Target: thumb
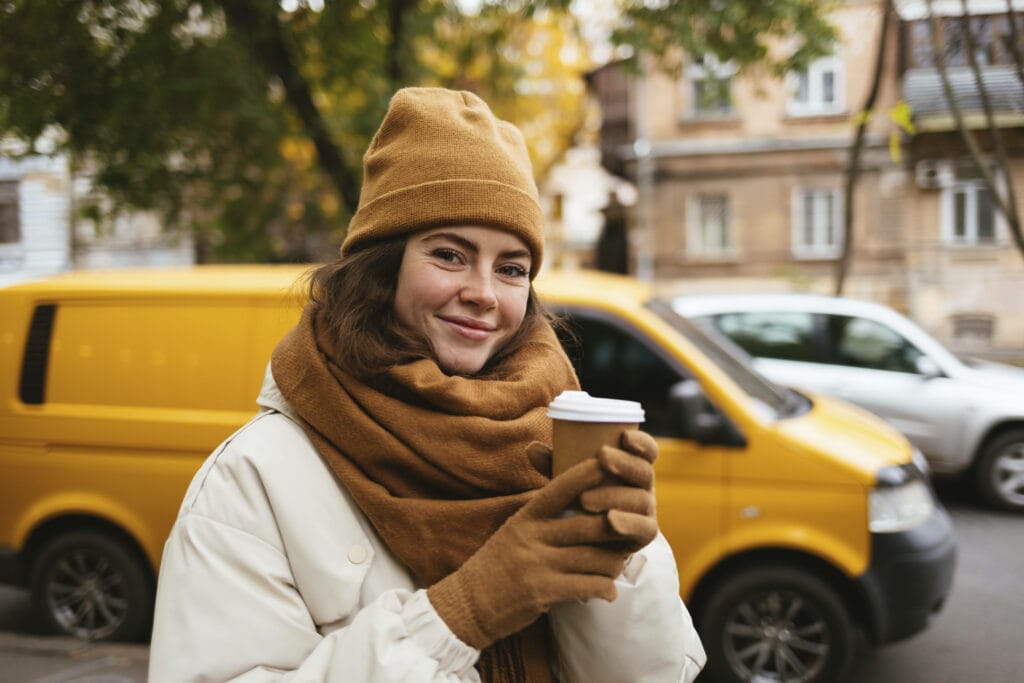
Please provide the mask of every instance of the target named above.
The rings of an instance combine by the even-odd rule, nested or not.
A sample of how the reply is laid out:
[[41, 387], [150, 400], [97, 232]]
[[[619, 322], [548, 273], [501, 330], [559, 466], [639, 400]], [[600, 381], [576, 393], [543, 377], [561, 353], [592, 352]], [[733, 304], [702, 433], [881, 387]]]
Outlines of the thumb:
[[552, 471], [552, 448], [549, 446], [539, 441], [535, 441], [527, 445], [526, 454], [532, 466], [540, 473], [546, 477], [551, 477]]

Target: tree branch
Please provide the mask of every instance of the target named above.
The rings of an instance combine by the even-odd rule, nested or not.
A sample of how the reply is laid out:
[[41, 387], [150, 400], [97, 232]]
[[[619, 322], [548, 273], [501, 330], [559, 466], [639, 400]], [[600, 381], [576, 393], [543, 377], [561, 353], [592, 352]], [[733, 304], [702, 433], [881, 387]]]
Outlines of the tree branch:
[[[1007, 155], [1000, 129], [997, 124], [984, 82], [982, 72], [976, 57], [976, 43], [966, 0], [961, 0], [961, 6], [964, 17], [965, 40], [968, 53], [968, 60], [976, 81], [979, 95], [995, 149], [998, 166], [1006, 185], [1006, 217], [1018, 247], [1024, 257], [1024, 237], [1021, 233], [1020, 219], [1017, 210], [1013, 179], [1010, 169]], [[997, 194], [999, 188], [993, 184], [989, 189], [990, 193]]]
[[[1006, 203], [998, 190], [992, 173], [984, 159], [983, 154], [973, 135], [967, 127], [959, 103], [953, 90], [949, 79], [944, 49], [939, 40], [938, 21], [933, 11], [932, 0], [925, 0], [928, 16], [933, 52], [947, 102], [953, 115], [956, 126], [969, 150], [971, 156], [978, 168], [986, 185], [1004, 216], [1009, 215]], [[1019, 249], [1024, 256], [1024, 242], [1016, 231], [1014, 237]], [[964, 18], [969, 21], [969, 16]]]
[[882, 22], [871, 87], [859, 115], [860, 119], [855, 135], [850, 147], [844, 196], [843, 243], [840, 257], [836, 264], [834, 293], [838, 296], [842, 294], [852, 255], [854, 242], [853, 219], [853, 208], [854, 192], [860, 170], [860, 160], [869, 117], [875, 106], [882, 76], [893, 8], [893, 0], [884, 0]]
[[264, 3], [253, 3], [246, 0], [221, 0], [221, 5], [230, 24], [250, 46], [254, 58], [268, 73], [280, 79], [285, 90], [287, 100], [291, 104], [314, 144], [320, 167], [332, 181], [349, 211], [354, 214], [359, 202], [359, 183], [356, 176], [346, 164], [340, 150], [334, 143], [323, 119], [313, 100], [309, 85], [294, 64], [285, 41], [284, 29], [278, 20], [275, 9], [276, 3], [269, 5], [269, 9], [264, 9]]

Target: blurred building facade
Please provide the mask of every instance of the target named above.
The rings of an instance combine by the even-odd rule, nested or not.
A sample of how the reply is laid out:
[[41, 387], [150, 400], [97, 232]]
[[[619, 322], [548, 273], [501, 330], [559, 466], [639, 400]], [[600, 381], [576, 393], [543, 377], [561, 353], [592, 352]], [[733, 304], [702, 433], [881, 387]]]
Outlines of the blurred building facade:
[[[627, 214], [630, 271], [656, 282], [666, 293], [806, 290], [831, 293], [842, 243], [844, 189], [850, 148], [873, 75], [882, 22], [882, 1], [852, 0], [836, 11], [834, 20], [841, 37], [833, 54], [782, 80], [744, 74], [711, 58], [688, 60], [676, 78], [651, 68], [636, 77], [614, 63], [589, 74], [590, 87], [602, 105], [601, 159], [608, 171], [634, 181], [640, 199]], [[879, 301], [906, 313], [956, 349], [997, 356], [1005, 353], [1024, 358], [1024, 309], [1017, 299], [1024, 286], [1024, 262], [953, 121], [932, 55], [926, 2], [899, 2], [873, 116], [868, 122], [853, 205], [853, 255], [843, 294]], [[1017, 76], [1005, 0], [972, 0], [969, 4], [985, 86], [1010, 158], [1010, 180], [1017, 188], [1017, 210], [1024, 213], [1024, 85]], [[956, 98], [983, 148], [992, 150], [973, 73], [966, 58], [959, 1], [933, 0]], [[1012, 0], [1019, 27], [1024, 28], [1024, 1]]]
[[79, 215], [77, 207], [92, 190], [89, 178], [80, 176], [72, 177], [66, 157], [56, 155], [13, 158], [0, 156], [0, 285], [25, 279], [44, 276], [76, 268], [112, 268], [134, 266], [166, 266], [193, 263], [193, 247], [189, 237], [167, 234], [154, 216], [139, 212], [120, 215], [109, 224], [101, 227]]

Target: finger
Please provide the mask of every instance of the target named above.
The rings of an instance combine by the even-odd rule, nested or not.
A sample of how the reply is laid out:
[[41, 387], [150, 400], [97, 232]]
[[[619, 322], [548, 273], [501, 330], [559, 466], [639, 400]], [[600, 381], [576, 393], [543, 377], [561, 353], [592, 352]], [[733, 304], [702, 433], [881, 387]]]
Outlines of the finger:
[[647, 546], [657, 535], [658, 529], [656, 519], [650, 516], [616, 510], [612, 510], [607, 513], [608, 522], [612, 529], [616, 531], [622, 539], [630, 541], [640, 547]]
[[579, 574], [588, 574], [605, 576], [613, 579], [622, 573], [627, 557], [624, 553], [614, 551], [606, 547], [601, 547], [586, 545], [561, 548], [552, 556], [556, 567], [563, 572]]
[[653, 515], [655, 508], [654, 498], [648, 490], [630, 486], [598, 486], [583, 493], [580, 498], [581, 506], [586, 512], [597, 513], [612, 510], [617, 510], [645, 515]]
[[588, 458], [550, 480], [523, 508], [523, 512], [539, 518], [548, 518], [557, 516], [579, 497], [582, 492], [597, 485], [605, 475], [596, 459]]
[[627, 484], [649, 490], [653, 485], [654, 477], [654, 471], [651, 463], [643, 458], [631, 454], [624, 450], [604, 445], [599, 452], [598, 459], [603, 470], [617, 477]]
[[620, 445], [627, 451], [635, 455], [639, 456], [652, 463], [656, 460], [658, 453], [658, 446], [654, 438], [645, 432], [633, 429], [624, 431], [620, 439]]
[[539, 532], [541, 541], [548, 546], [563, 547], [606, 543], [618, 540], [622, 537], [612, 528], [604, 514], [579, 513], [565, 518], [544, 520]]
[[550, 479], [552, 471], [552, 450], [550, 446], [539, 441], [534, 441], [527, 446], [526, 454], [533, 467], [539, 472]]

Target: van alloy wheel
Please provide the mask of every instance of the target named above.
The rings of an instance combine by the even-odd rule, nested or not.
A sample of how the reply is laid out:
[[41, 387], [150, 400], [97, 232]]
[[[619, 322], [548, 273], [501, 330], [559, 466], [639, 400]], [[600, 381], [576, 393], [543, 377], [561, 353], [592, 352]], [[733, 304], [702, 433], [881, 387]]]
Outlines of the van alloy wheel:
[[144, 567], [134, 554], [118, 541], [104, 534], [83, 530], [60, 536], [52, 540], [41, 550], [33, 567], [32, 588], [33, 600], [39, 615], [48, 630], [86, 640], [136, 640], [146, 636], [152, 609], [152, 583]]
[[831, 586], [813, 574], [795, 567], [769, 566], [761, 570], [752, 569], [732, 576], [715, 590], [702, 614], [700, 631], [709, 655], [709, 670], [714, 681], [766, 683], [821, 683], [838, 680], [849, 670], [856, 645], [856, 630], [851, 621], [844, 603]]

